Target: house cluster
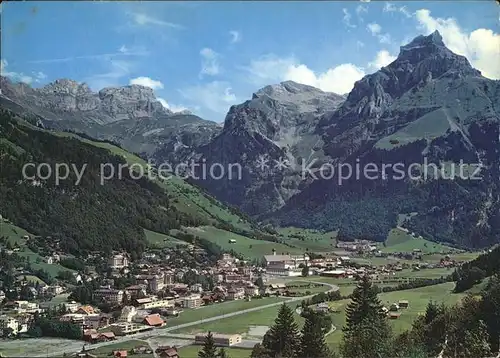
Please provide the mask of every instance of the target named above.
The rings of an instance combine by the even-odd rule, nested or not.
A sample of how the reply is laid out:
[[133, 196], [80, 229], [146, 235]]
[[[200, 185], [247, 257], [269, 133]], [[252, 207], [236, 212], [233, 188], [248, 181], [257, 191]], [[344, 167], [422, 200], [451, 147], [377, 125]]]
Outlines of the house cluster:
[[35, 314], [43, 312], [38, 303], [19, 300], [6, 302], [2, 307], [0, 314], [0, 336], [15, 336], [21, 333], [27, 332], [30, 324]]
[[376, 243], [366, 240], [357, 240], [350, 242], [341, 241], [337, 241], [336, 246], [336, 248], [352, 252], [374, 252], [378, 250], [377, 247]]
[[400, 300], [396, 303], [389, 304], [389, 309], [385, 306], [382, 308], [383, 312], [387, 314], [388, 318], [393, 319], [397, 319], [401, 316], [401, 312], [400, 310], [409, 308], [409, 301], [407, 300]]

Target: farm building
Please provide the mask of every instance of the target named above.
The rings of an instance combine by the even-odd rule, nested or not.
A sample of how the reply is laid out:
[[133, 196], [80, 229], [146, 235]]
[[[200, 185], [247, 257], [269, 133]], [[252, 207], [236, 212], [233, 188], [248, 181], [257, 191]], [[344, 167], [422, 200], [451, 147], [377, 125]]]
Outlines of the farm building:
[[397, 303], [393, 303], [393, 305], [392, 303], [389, 310], [392, 312], [398, 311], [400, 308], [398, 304]]
[[389, 318], [392, 319], [398, 319], [401, 315], [401, 313], [397, 312], [393, 312], [389, 313]]
[[[228, 335], [224, 334], [220, 334], [214, 333], [213, 336], [214, 341], [216, 346], [223, 346], [227, 347], [240, 343], [242, 339], [241, 335], [237, 334]], [[207, 335], [206, 333], [204, 334], [199, 334], [195, 336], [195, 343], [198, 344], [204, 344]]]
[[407, 300], [399, 300], [398, 304], [400, 308], [408, 308], [409, 306], [409, 301]]

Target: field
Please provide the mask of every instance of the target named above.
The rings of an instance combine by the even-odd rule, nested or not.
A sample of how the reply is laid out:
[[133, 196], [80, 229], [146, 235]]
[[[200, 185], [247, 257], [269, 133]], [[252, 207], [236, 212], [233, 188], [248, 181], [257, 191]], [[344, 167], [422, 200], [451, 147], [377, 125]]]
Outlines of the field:
[[325, 232], [317, 230], [289, 227], [278, 229], [279, 235], [292, 245], [303, 248], [307, 248], [312, 251], [330, 251], [334, 246], [337, 235], [337, 231]]
[[45, 282], [36, 276], [30, 275], [19, 275], [21, 276], [17, 276], [16, 279], [18, 281], [25, 280], [28, 282], [35, 284], [37, 283], [42, 284], [46, 284]]
[[[388, 306], [392, 303], [397, 302], [404, 299], [409, 301], [409, 308], [399, 310], [402, 314], [399, 319], [390, 321], [391, 325], [396, 333], [401, 332], [410, 328], [412, 323], [420, 314], [424, 313], [428, 303], [430, 300], [440, 303], [442, 302], [448, 305], [452, 305], [460, 301], [465, 294], [451, 294], [455, 283], [445, 283], [416, 289], [383, 293], [379, 294], [379, 298], [384, 305]], [[273, 307], [245, 314], [237, 319], [229, 318], [185, 328], [175, 332], [177, 333], [194, 334], [209, 331], [221, 333], [239, 333], [248, 337], [252, 337], [252, 331], [259, 327], [261, 332], [274, 323], [279, 307]], [[327, 343], [333, 347], [337, 347], [343, 334], [341, 329], [345, 322], [345, 308], [350, 301], [349, 299], [329, 303], [331, 307], [340, 312], [336, 313], [332, 313], [333, 322], [338, 330], [327, 337]], [[295, 316], [300, 328], [303, 323], [303, 318], [295, 314]], [[290, 303], [291, 308], [295, 309], [297, 302]], [[335, 283], [342, 283], [339, 281], [335, 282], [333, 278], [326, 282]], [[354, 288], [354, 285], [346, 285], [345, 287], [350, 289]]]
[[395, 228], [390, 231], [384, 244], [384, 246], [380, 246], [380, 250], [387, 253], [402, 252], [411, 252], [415, 249], [419, 249], [424, 253], [431, 253], [450, 252], [453, 248], [421, 238], [415, 238], [410, 234], [398, 228]]
[[308, 283], [303, 281], [286, 281], [286, 285], [287, 287], [291, 285], [298, 286], [300, 287], [292, 287], [288, 289], [292, 292], [296, 292], [304, 294], [309, 291], [309, 294], [314, 294], [327, 291], [327, 286], [317, 286], [311, 285], [311, 287], [306, 287], [304, 286], [309, 284]]
[[[204, 226], [202, 227], [184, 229], [191, 234], [201, 237], [218, 245], [225, 250], [232, 250], [243, 255], [245, 257], [251, 259], [262, 259], [263, 255], [272, 255], [272, 249], [275, 249], [279, 255], [279, 253], [302, 254], [305, 250], [298, 248], [292, 248], [280, 243], [276, 243], [268, 241], [252, 239], [248, 237], [240, 235], [210, 226]], [[236, 243], [229, 243], [229, 240], [236, 240]]]
[[[182, 358], [197, 358], [199, 350], [201, 349], [201, 345], [188, 345], [190, 346], [185, 346], [179, 349], [179, 356]], [[248, 349], [234, 348], [227, 348], [226, 346], [225, 350], [229, 357], [234, 358], [249, 358], [252, 351]]]
[[[452, 305], [460, 301], [465, 294], [452, 294], [451, 292], [454, 287], [454, 283], [447, 283], [415, 289], [402, 291], [397, 291], [379, 294], [379, 298], [382, 304], [387, 305], [394, 302], [405, 299], [409, 301], [409, 308], [400, 310], [402, 314], [399, 319], [390, 321], [395, 333], [399, 333], [410, 328], [413, 321], [420, 314], [424, 313], [427, 305], [430, 300], [440, 303], [442, 302], [448, 305]], [[336, 327], [341, 328], [345, 322], [345, 308], [350, 301], [348, 300], [344, 300], [331, 303], [333, 306], [341, 312], [332, 314], [333, 323]], [[335, 332], [327, 337], [327, 343], [336, 348], [340, 342], [343, 332], [339, 329]]]
[[29, 259], [31, 265], [33, 269], [42, 269], [48, 272], [49, 275], [55, 278], [60, 271], [73, 271], [58, 264], [48, 264], [43, 261], [43, 257], [36, 253], [30, 250], [26, 245], [26, 240], [22, 237], [28, 234], [31, 238], [34, 235], [21, 228], [9, 223], [1, 222], [0, 225], [0, 237], [7, 237], [9, 242], [14, 245], [15, 244], [19, 245], [20, 251], [17, 252], [18, 255]]
[[177, 239], [171, 236], [159, 233], [144, 229], [145, 234], [147, 242], [153, 247], [163, 248], [174, 247], [178, 245], [187, 245], [187, 243], [183, 241]]
[[216, 303], [212, 305], [206, 306], [196, 309], [187, 309], [176, 318], [171, 318], [167, 320], [167, 326], [173, 326], [209, 318], [231, 313], [246, 309], [257, 307], [282, 301], [283, 299], [275, 297], [268, 297], [270, 298], [254, 299], [249, 302], [242, 300], [231, 301], [220, 303]]
[[[280, 306], [275, 306], [237, 316], [237, 319], [231, 317], [194, 326], [182, 328], [173, 332], [173, 333], [194, 334], [209, 331], [226, 334], [234, 334], [238, 333], [247, 336], [257, 335], [251, 332], [252, 328], [259, 328], [258, 331], [265, 333], [266, 330], [259, 329], [263, 327], [268, 327], [273, 324]], [[301, 327], [303, 323], [303, 318], [296, 314], [295, 315], [296, 320]], [[295, 302], [287, 304], [294, 310], [299, 302]]]

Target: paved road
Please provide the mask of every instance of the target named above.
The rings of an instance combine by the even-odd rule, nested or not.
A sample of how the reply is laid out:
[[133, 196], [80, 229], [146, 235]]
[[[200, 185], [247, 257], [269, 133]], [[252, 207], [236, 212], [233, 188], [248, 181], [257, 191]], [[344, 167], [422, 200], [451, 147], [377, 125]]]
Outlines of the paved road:
[[[313, 294], [308, 296], [296, 297], [283, 301], [265, 305], [242, 310], [213, 317], [199, 320], [187, 323], [169, 327], [158, 329], [152, 331], [142, 332], [122, 337], [117, 337], [117, 339], [113, 341], [93, 344], [88, 346], [90, 348], [99, 348], [105, 346], [114, 344], [125, 341], [152, 337], [159, 336], [163, 336], [167, 337], [173, 335], [178, 335], [169, 332], [188, 327], [232, 317], [281, 305], [284, 303], [296, 302], [313, 297], [316, 294]], [[75, 341], [75, 349], [67, 349], [47, 354], [41, 354], [33, 357], [61, 356], [65, 353], [73, 353], [77, 350], [81, 349], [83, 342], [81, 341]], [[324, 285], [329, 287], [329, 290], [324, 292], [339, 291], [339, 286], [323, 282], [293, 279], [294, 281], [298, 281]]]

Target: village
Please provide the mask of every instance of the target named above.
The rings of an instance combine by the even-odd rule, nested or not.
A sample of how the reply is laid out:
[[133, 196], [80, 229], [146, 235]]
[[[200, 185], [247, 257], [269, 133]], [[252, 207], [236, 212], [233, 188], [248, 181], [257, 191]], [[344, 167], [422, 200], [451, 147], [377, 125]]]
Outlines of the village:
[[[357, 263], [356, 255], [369, 253], [375, 257], [380, 254], [369, 241], [352, 243], [338, 243], [336, 254], [319, 255], [312, 253], [297, 255], [273, 251], [263, 257], [264, 265], [257, 265], [225, 253], [213, 264], [207, 259], [205, 251], [192, 245], [180, 248], [146, 251], [141, 259], [133, 261], [127, 253], [119, 252], [113, 253], [107, 260], [104, 267], [97, 269], [92, 264], [98, 256], [89, 255], [85, 269], [60, 278], [49, 285], [33, 278], [23, 269], [17, 269], [18, 284], [5, 292], [5, 283], [0, 293], [0, 334], [5, 340], [31, 336], [35, 322], [41, 317], [47, 316], [63, 325], [68, 324], [79, 329], [79, 333], [70, 338], [80, 337], [86, 346], [116, 340], [121, 337], [142, 334], [167, 327], [184, 315], [203, 307], [229, 301], [242, 301], [263, 300], [269, 297], [300, 298], [327, 291], [328, 287], [305, 279], [319, 277], [338, 280], [338, 284], [351, 284], [362, 275], [369, 275], [372, 280], [382, 282], [400, 282], [402, 278], [394, 276], [403, 271], [418, 271], [422, 269], [449, 268], [459, 264], [445, 255], [439, 263], [431, 264], [406, 260], [408, 256], [419, 259], [421, 253], [417, 251], [393, 256], [398, 260], [384, 265], [365, 265]], [[400, 300], [385, 308], [390, 318], [399, 318], [400, 309], [408, 308], [408, 301]], [[243, 337], [236, 335], [216, 335], [217, 343], [222, 346], [238, 345]], [[57, 241], [51, 245], [54, 252], [46, 256], [46, 264], [58, 264], [64, 257], [57, 252]], [[172, 347], [163, 348], [157, 354], [173, 357]], [[319, 302], [314, 308], [319, 311], [330, 311], [328, 304]], [[38, 327], [41, 336], [54, 336], [54, 332]], [[197, 336], [194, 343], [202, 341], [202, 334]], [[6, 254], [15, 254], [15, 249], [9, 249]]]

